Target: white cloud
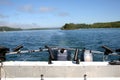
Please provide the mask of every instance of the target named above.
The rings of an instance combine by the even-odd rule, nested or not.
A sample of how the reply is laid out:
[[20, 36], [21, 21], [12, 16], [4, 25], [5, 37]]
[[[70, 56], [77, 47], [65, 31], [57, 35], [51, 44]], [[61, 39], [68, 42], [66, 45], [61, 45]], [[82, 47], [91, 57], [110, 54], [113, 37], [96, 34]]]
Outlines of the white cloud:
[[0, 15], [0, 19], [7, 18], [8, 18], [8, 16], [1, 14]]
[[37, 24], [35, 23], [31, 23], [29, 24], [17, 24], [18, 26], [24, 29], [33, 28], [39, 28], [41, 27]]
[[0, 5], [13, 5], [13, 2], [10, 0], [0, 0]]
[[0, 26], [4, 26], [15, 27], [16, 24], [13, 24], [6, 21], [0, 21]]
[[69, 15], [69, 13], [64, 12], [57, 14], [62, 17], [70, 16]]
[[40, 12], [50, 12], [55, 10], [55, 8], [49, 7], [40, 7]]
[[42, 27], [37, 24], [35, 23], [26, 24], [16, 23], [12, 23], [5, 21], [0, 21], [0, 26], [5, 26], [17, 28], [21, 28], [25, 29], [30, 28], [39, 28]]
[[0, 21], [0, 26], [3, 26], [7, 24], [7, 22], [5, 21]]
[[27, 4], [22, 6], [18, 9], [23, 12], [33, 13], [37, 13], [41, 12], [44, 13], [48, 12], [52, 12], [56, 10], [56, 8], [44, 6], [38, 7], [40, 8], [34, 7], [34, 6], [30, 4]]
[[20, 10], [26, 12], [30, 12], [28, 13], [33, 12], [34, 12], [33, 6], [31, 5], [25, 5], [21, 7]]

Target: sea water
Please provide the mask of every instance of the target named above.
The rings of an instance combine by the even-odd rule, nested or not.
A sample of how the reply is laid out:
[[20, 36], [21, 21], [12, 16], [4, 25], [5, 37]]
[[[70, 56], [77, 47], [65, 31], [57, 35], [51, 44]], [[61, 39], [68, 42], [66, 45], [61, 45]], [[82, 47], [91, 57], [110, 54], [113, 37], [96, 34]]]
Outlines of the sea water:
[[[11, 52], [13, 48], [14, 48], [18, 45], [22, 45], [25, 47], [21, 50], [33, 50], [41, 48], [44, 48], [45, 45], [58, 47], [73, 48], [83, 49], [84, 48], [91, 50], [105, 51], [100, 47], [104, 45], [105, 45], [109, 47], [114, 50], [120, 48], [120, 44], [119, 46], [120, 40], [120, 28], [108, 28], [102, 29], [102, 28], [100, 29], [88, 29], [70, 30], [62, 30], [58, 29], [54, 30], [36, 30], [18, 31], [0, 32], [0, 46], [4, 46], [10, 48]], [[37, 53], [18, 54], [10, 55], [8, 53], [7, 57], [6, 55], [7, 61], [47, 61], [49, 56], [48, 53], [49, 52], [39, 52]], [[93, 54], [93, 60], [96, 61], [102, 61], [103, 57], [103, 55], [101, 54]], [[120, 58], [120, 57], [114, 56], [109, 56], [109, 59], [107, 60], [115, 60]], [[75, 51], [71, 51], [72, 55], [73, 57], [74, 52]]]

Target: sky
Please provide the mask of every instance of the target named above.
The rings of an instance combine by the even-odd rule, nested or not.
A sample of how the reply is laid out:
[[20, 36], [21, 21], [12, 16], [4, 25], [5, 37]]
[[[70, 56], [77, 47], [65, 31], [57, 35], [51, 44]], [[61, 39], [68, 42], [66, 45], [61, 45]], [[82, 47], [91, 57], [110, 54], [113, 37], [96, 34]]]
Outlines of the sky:
[[19, 28], [45, 28], [62, 27], [64, 24], [69, 23], [76, 23], [74, 24], [83, 23], [90, 24], [98, 22], [105, 22], [120, 21], [120, 0], [0, 0], [0, 26], [9, 26]]

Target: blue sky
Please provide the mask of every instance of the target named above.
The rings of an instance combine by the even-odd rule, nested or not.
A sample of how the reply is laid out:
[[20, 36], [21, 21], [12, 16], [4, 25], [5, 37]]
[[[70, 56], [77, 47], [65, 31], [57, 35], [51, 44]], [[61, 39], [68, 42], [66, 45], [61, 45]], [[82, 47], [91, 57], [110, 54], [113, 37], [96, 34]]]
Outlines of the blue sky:
[[38, 28], [45, 27], [61, 27], [66, 23], [83, 23], [90, 24], [98, 22], [107, 22], [116, 21], [120, 21], [120, 0], [0, 0], [0, 25], [4, 25], [13, 27], [28, 28], [33, 28], [40, 27]]

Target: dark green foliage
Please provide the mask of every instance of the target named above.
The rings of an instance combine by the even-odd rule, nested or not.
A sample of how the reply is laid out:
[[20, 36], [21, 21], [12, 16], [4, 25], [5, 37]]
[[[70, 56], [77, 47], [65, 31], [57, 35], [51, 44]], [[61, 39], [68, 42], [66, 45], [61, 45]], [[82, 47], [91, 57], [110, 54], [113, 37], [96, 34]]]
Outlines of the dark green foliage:
[[73, 24], [75, 23], [66, 24], [60, 29], [65, 30], [71, 30], [76, 29], [89, 28], [120, 28], [120, 21], [115, 21], [117, 22], [111, 22], [101, 23], [87, 24]]

